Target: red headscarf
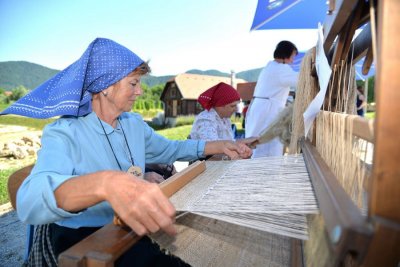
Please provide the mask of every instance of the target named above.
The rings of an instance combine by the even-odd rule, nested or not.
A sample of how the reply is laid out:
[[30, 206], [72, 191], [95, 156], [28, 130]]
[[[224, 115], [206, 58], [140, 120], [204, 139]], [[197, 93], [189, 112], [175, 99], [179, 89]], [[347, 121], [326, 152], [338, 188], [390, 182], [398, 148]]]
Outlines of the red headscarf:
[[231, 86], [225, 83], [222, 82], [210, 88], [204, 92], [198, 97], [198, 101], [202, 106], [205, 109], [209, 110], [214, 107], [218, 107], [226, 105], [240, 100], [240, 96], [237, 91], [236, 89], [235, 89]]

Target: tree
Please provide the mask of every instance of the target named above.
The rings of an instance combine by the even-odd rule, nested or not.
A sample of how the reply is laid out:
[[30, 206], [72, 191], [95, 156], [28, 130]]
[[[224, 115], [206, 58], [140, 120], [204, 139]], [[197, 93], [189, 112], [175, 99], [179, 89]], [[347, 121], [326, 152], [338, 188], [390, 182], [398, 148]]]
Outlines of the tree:
[[155, 99], [156, 97], [156, 100], [160, 100], [161, 95], [165, 85], [164, 84], [160, 84], [158, 85], [157, 85], [151, 88], [152, 95], [153, 95]]
[[10, 100], [14, 100], [15, 101], [26, 95], [29, 91], [23, 86], [21, 85], [11, 90], [12, 94], [10, 97]]
[[8, 98], [4, 93], [4, 92], [0, 94], [0, 104], [9, 104], [10, 102], [9, 96]]
[[160, 99], [160, 97], [164, 87], [164, 84], [160, 84], [152, 87], [151, 88], [146, 84], [141, 84], [142, 90], [143, 91], [142, 95], [137, 98], [134, 107], [135, 110], [147, 110], [160, 109], [162, 106]]
[[[375, 102], [375, 92], [374, 88], [375, 80], [375, 76], [373, 76], [368, 78], [368, 91], [367, 98], [368, 96], [367, 102], [370, 103]], [[364, 89], [365, 87], [365, 81], [359, 80], [358, 81], [357, 79], [356, 84], [362, 86]]]

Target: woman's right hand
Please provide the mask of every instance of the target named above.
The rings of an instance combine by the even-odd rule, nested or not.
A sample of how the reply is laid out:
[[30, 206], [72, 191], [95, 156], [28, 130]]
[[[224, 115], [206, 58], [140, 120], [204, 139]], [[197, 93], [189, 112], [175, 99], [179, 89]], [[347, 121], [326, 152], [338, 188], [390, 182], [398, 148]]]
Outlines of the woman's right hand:
[[127, 173], [119, 172], [113, 172], [115, 176], [105, 180], [104, 189], [105, 198], [111, 205], [114, 210], [119, 216], [121, 220], [140, 236], [150, 233], [154, 233], [160, 230], [160, 229], [171, 235], [177, 234], [174, 226], [175, 216], [175, 208], [166, 196], [162, 192], [159, 186], [155, 183], [151, 183]]

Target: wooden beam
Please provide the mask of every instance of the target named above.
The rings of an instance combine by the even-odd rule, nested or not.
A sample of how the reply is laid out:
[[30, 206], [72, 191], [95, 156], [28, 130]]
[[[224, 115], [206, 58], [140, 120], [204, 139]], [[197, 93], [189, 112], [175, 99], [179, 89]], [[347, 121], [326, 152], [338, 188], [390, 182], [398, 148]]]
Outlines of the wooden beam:
[[350, 17], [358, 1], [356, 0], [335, 0], [335, 10], [330, 14], [326, 18], [324, 24], [324, 38], [325, 36], [324, 45], [324, 50], [327, 55], [335, 39], [338, 34], [342, 29], [346, 23], [348, 18]]
[[367, 52], [372, 45], [371, 28], [371, 27], [370, 23], [368, 23], [357, 37], [353, 40], [352, 47], [354, 47], [354, 49], [353, 53], [350, 53], [348, 57], [348, 62], [352, 61], [354, 65], [356, 63], [364, 57], [366, 56]]
[[377, 217], [375, 217], [370, 219], [373, 221], [374, 229], [374, 236], [371, 242], [366, 256], [364, 260], [363, 267], [389, 266], [398, 267], [400, 260], [400, 225], [384, 219]]
[[377, 106], [375, 124], [375, 143], [372, 175], [371, 179], [368, 215], [373, 224], [375, 233], [366, 256], [363, 266], [367, 267], [380, 266], [397, 266], [400, 261], [400, 167], [398, 161], [400, 157], [400, 147], [397, 142], [400, 135], [400, 121], [398, 117], [400, 110], [400, 77], [399, 73], [400, 65], [400, 54], [397, 49], [400, 38], [397, 33], [400, 26], [400, 0], [386, 0], [378, 2], [378, 10], [377, 49], [378, 53], [376, 78], [375, 82], [376, 100]]
[[328, 10], [328, 14], [332, 14], [334, 12], [336, 4], [336, 1], [334, 0], [329, 0], [328, 3], [329, 1]]
[[376, 77], [375, 81], [376, 101], [375, 136], [375, 142], [371, 190], [369, 216], [379, 216], [400, 223], [400, 166], [399, 162], [400, 156], [400, 147], [397, 142], [400, 136], [400, 121], [399, 117], [400, 111], [400, 77], [399, 73], [400, 67], [400, 55], [398, 46], [400, 39], [398, 32], [400, 28], [400, 1], [396, 0], [387, 0], [383, 1], [379, 1], [378, 18], [378, 60]]
[[[345, 122], [346, 128], [344, 129], [348, 132], [351, 132], [353, 135], [358, 137], [371, 143], [374, 143], [374, 120], [361, 117], [357, 115], [351, 115], [343, 114], [344, 117], [345, 115], [346, 124]], [[351, 130], [346, 126], [350, 124], [347, 122], [350, 120], [351, 122], [350, 126]]]
[[351, 16], [347, 18], [347, 20], [344, 24], [343, 28], [338, 34], [338, 39], [335, 46], [334, 51], [333, 57], [331, 61], [331, 67], [339, 63], [341, 60], [346, 59], [349, 53], [353, 36], [354, 36], [355, 30], [358, 28], [363, 8], [363, 2], [359, 1], [355, 8], [352, 12]]
[[180, 172], [177, 173], [171, 177], [160, 184], [161, 189], [164, 194], [168, 197], [170, 197], [182, 188], [201, 173], [205, 171], [206, 167], [204, 161], [196, 161], [195, 163], [191, 164], [191, 165]]
[[298, 239], [294, 238], [292, 238], [291, 241], [291, 254], [290, 252], [291, 260], [291, 267], [304, 267], [303, 260], [303, 256], [302, 241]]
[[364, 62], [362, 68], [362, 73], [363, 75], [367, 75], [369, 72], [371, 66], [373, 62], [373, 51], [372, 47], [367, 50], [367, 51]]
[[70, 248], [60, 254], [58, 261], [59, 266], [63, 267], [72, 266], [113, 266], [113, 262], [116, 260], [141, 238], [129, 229], [112, 224], [108, 224]]
[[344, 262], [350, 255], [354, 261], [361, 263], [366, 253], [372, 232], [368, 224], [358, 208], [340, 185], [337, 179], [315, 148], [309, 141], [302, 142], [302, 149], [308, 172], [312, 181], [313, 187], [317, 198], [320, 211], [324, 219], [332, 250], [335, 254], [335, 258], [331, 260], [333, 266], [342, 266]]

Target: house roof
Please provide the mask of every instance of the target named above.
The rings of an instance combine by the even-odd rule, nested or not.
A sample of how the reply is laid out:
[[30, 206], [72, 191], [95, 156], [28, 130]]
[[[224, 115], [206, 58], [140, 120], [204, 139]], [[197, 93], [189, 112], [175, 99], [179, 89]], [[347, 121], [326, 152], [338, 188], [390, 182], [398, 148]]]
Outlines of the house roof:
[[[179, 74], [174, 78], [175, 82], [181, 93], [184, 99], [192, 99], [197, 100], [198, 96], [206, 90], [219, 83], [222, 82], [229, 84], [231, 84], [231, 78], [229, 77], [212, 76], [206, 75], [191, 74], [183, 73], [184, 74]], [[236, 89], [236, 84], [246, 82], [246, 81], [242, 79], [238, 79], [234, 78], [234, 86]]]
[[247, 82], [243, 83], [238, 83], [237, 86], [237, 90], [240, 96], [243, 101], [250, 101], [252, 98], [254, 93], [255, 85], [256, 87], [256, 82]]

